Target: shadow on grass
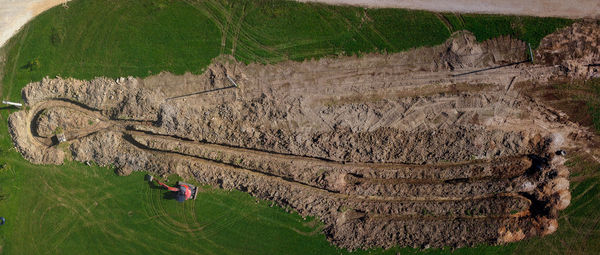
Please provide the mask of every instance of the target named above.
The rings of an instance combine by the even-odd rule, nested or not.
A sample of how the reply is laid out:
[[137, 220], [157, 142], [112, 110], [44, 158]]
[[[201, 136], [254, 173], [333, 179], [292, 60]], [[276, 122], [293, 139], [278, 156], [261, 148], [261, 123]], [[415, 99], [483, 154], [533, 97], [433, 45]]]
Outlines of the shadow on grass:
[[163, 187], [159, 185], [158, 185], [153, 181], [147, 181], [150, 188], [152, 189], [156, 189], [165, 191], [163, 194], [163, 199], [171, 200], [175, 200], [177, 197], [177, 192], [169, 191], [167, 190]]
[[17, 110], [21, 109], [15, 106], [2, 106], [1, 108], [0, 106], [0, 111], [9, 110]]

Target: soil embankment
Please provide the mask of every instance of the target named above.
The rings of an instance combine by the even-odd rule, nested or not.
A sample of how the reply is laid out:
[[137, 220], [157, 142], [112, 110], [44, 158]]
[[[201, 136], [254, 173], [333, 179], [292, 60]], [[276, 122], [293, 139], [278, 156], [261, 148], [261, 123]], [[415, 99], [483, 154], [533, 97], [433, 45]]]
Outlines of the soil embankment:
[[[116, 166], [120, 174], [144, 170], [160, 175], [176, 174], [227, 189], [238, 189], [292, 208], [302, 214], [318, 216], [325, 224], [325, 233], [332, 242], [346, 248], [405, 246], [438, 247], [510, 242], [555, 232], [559, 212], [570, 203], [568, 171], [559, 152], [582, 146], [589, 134], [586, 130], [562, 118], [560, 113], [520, 93], [525, 81], [543, 83], [549, 79], [565, 76], [568, 71], [561, 67], [523, 64], [477, 72], [483, 68], [519, 62], [528, 58], [523, 42], [506, 37], [480, 43], [469, 33], [460, 32], [443, 45], [390, 55], [369, 54], [363, 57], [343, 57], [300, 62], [286, 62], [274, 65], [242, 64], [225, 57], [212, 64], [204, 74], [176, 76], [166, 73], [144, 79], [127, 78], [84, 81], [72, 79], [47, 79], [27, 85], [21, 93], [30, 109], [11, 114], [9, 125], [15, 146], [30, 162], [61, 164], [65, 157]], [[58, 144], [52, 133], [64, 132], [67, 141]], [[232, 79], [239, 87], [232, 86]]]

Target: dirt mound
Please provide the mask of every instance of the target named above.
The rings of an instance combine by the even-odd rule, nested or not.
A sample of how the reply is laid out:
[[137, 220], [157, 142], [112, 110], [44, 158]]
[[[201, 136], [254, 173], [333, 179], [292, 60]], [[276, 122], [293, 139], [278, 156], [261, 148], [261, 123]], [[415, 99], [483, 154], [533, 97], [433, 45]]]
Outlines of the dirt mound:
[[51, 139], [52, 130], [61, 127], [67, 138], [69, 156], [76, 160], [116, 166], [122, 176], [142, 169], [161, 175], [173, 174], [229, 189], [238, 189], [292, 208], [304, 215], [317, 215], [325, 224], [325, 233], [333, 243], [349, 249], [370, 247], [411, 246], [456, 247], [481, 243], [503, 243], [551, 233], [556, 229], [557, 212], [569, 205], [568, 172], [556, 151], [578, 146], [575, 140], [586, 132], [570, 122], [562, 121], [559, 114], [520, 93], [513, 83], [527, 80], [544, 81], [541, 75], [556, 72], [555, 68], [520, 66], [461, 75], [481, 68], [521, 60], [524, 51], [515, 51], [513, 46], [523, 44], [508, 38], [478, 44], [469, 33], [458, 33], [444, 45], [397, 54], [339, 58], [265, 65], [245, 65], [224, 57], [211, 65], [203, 75], [182, 75], [162, 74], [142, 80], [132, 78], [113, 80], [101, 78], [90, 81], [67, 79], [44, 79], [23, 89], [23, 98], [31, 109], [13, 114], [9, 120], [13, 141], [24, 157], [35, 163], [61, 164], [66, 155]]
[[103, 115], [117, 119], [135, 115], [137, 120], [148, 119], [154, 119], [158, 108], [164, 99], [160, 92], [156, 92], [139, 88], [138, 79], [131, 77], [114, 80], [104, 78], [100, 78], [90, 81], [81, 81], [73, 79], [61, 80], [63, 79], [50, 79], [46, 78], [36, 84], [48, 84], [48, 86], [27, 86], [22, 91], [22, 96], [26, 104], [30, 105], [34, 105], [46, 99], [50, 96], [71, 102], [80, 107], [101, 111]]
[[60, 108], [47, 108], [46, 111], [40, 112], [39, 116], [34, 120], [36, 128], [34, 131], [35, 136], [50, 138], [57, 133], [67, 132], [70, 133], [76, 132], [80, 129], [86, 130], [93, 127], [100, 120], [89, 118], [85, 113], [72, 109], [58, 107]]
[[587, 78], [600, 77], [600, 23], [597, 21], [586, 21], [582, 22], [578, 22], [546, 37], [542, 41], [536, 53], [536, 58], [543, 63], [547, 65], [560, 65], [572, 77]]
[[503, 64], [508, 64], [525, 60], [528, 58], [527, 53], [527, 45], [522, 41], [506, 36], [501, 37], [488, 40], [478, 44], [475, 37], [471, 32], [465, 31], [461, 31], [454, 34], [448, 42], [444, 46], [446, 50], [442, 55], [441, 59], [445, 62], [445, 67], [450, 70], [468, 68], [480, 68]]

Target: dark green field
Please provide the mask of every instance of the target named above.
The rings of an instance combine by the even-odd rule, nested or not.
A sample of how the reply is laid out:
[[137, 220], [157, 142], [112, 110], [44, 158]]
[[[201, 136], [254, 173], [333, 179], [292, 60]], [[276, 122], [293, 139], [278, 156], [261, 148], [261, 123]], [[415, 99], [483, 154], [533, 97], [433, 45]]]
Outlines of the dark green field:
[[[89, 79], [98, 76], [147, 76], [163, 71], [201, 73], [214, 57], [228, 53], [241, 61], [266, 63], [372, 52], [397, 52], [415, 47], [435, 45], [444, 42], [454, 30], [467, 29], [483, 40], [501, 35], [512, 35], [537, 45], [543, 36], [571, 23], [571, 20], [504, 16], [439, 14], [417, 11], [339, 7], [282, 1], [216, 0], [163, 1], [155, 0], [76, 0], [68, 4], [70, 8], [56, 7], [35, 18], [2, 49], [7, 60], [3, 69], [1, 98], [20, 102], [20, 89], [29, 82], [56, 76]], [[38, 166], [29, 164], [12, 147], [6, 124], [7, 116], [15, 109], [5, 108], [0, 108], [0, 214], [7, 219], [6, 225], [0, 227], [0, 250], [6, 254], [195, 254], [331, 254], [348, 253], [330, 245], [323, 234], [318, 220], [289, 213], [267, 201], [257, 201], [245, 193], [205, 187], [196, 201], [182, 204], [162, 198], [166, 191], [150, 188], [140, 172], [124, 178], [116, 176], [111, 169], [68, 162], [62, 166]], [[572, 183], [573, 204], [562, 213], [558, 232], [552, 236], [533, 239], [505, 246], [454, 249], [454, 254], [538, 254], [589, 253], [600, 249], [600, 210], [599, 166], [590, 164], [583, 158], [576, 157], [571, 160], [575, 178]], [[409, 253], [441, 254], [450, 250], [420, 250], [409, 248], [395, 248], [384, 252], [390, 254]], [[590, 101], [596, 121], [599, 122], [597, 101]], [[357, 253], [382, 253], [381, 249]]]

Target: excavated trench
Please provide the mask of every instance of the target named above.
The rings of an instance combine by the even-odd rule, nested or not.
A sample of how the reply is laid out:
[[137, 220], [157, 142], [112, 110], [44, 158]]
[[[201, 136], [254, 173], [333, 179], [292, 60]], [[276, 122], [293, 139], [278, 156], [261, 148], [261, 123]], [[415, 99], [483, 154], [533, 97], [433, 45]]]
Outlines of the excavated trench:
[[[15, 112], [8, 121], [15, 147], [32, 163], [62, 164], [66, 157], [82, 162], [93, 161], [103, 165], [113, 164], [121, 175], [134, 171], [147, 171], [164, 176], [173, 173], [227, 189], [237, 189], [294, 209], [303, 215], [317, 215], [325, 224], [324, 234], [335, 244], [350, 249], [399, 245], [423, 247], [462, 246], [484, 243], [493, 244], [517, 241], [527, 237], [550, 234], [556, 230], [558, 213], [570, 203], [568, 171], [558, 150], [574, 148], [587, 133], [577, 125], [561, 119], [560, 114], [523, 95], [515, 84], [526, 81], [545, 82], [550, 74], [561, 74], [560, 67], [522, 65], [467, 75], [455, 75], [491, 66], [522, 61], [526, 51], [511, 46], [523, 44], [513, 39], [503, 38], [478, 44], [469, 33], [459, 33], [443, 45], [390, 55], [369, 55], [267, 65], [245, 65], [226, 58], [216, 61], [203, 75], [178, 75], [162, 74], [144, 79], [122, 78], [115, 80], [100, 78], [90, 81], [56, 78], [29, 84], [22, 93], [29, 110]], [[58, 146], [55, 135], [63, 131], [67, 141]], [[235, 81], [240, 87], [231, 86], [230, 79]]]

